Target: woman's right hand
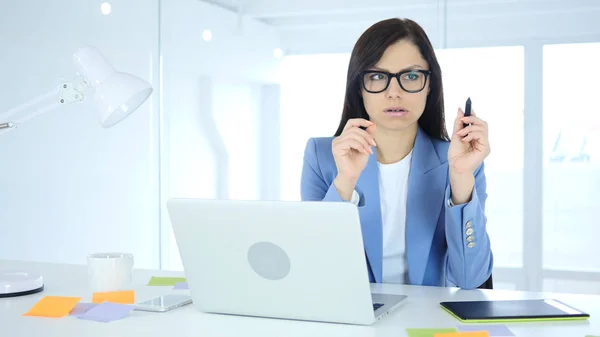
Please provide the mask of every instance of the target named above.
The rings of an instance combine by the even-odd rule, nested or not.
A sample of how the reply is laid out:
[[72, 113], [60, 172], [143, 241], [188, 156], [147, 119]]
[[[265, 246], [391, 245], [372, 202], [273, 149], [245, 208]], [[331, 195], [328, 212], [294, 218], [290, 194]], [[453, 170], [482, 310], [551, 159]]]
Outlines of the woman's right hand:
[[[334, 181], [336, 188], [343, 200], [351, 200], [352, 193], [360, 175], [366, 166], [370, 155], [373, 153], [371, 146], [377, 146], [374, 140], [373, 136], [376, 126], [373, 122], [360, 118], [348, 120], [340, 136], [336, 137], [332, 143], [332, 151], [337, 169], [337, 176]], [[363, 126], [366, 130], [361, 129]]]

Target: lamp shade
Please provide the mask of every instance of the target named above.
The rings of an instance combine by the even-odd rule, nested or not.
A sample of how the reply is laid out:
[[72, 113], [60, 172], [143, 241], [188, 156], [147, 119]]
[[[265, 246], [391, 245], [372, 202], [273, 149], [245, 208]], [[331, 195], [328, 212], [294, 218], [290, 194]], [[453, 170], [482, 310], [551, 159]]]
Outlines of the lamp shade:
[[122, 72], [118, 72], [111, 66], [103, 55], [95, 48], [95, 47], [87, 46], [77, 50], [73, 56], [73, 60], [80, 74], [85, 77], [93, 88], [95, 88], [94, 103], [98, 111], [100, 124], [105, 127], [113, 126], [134, 111], [149, 97], [153, 90], [149, 83], [136, 76]]

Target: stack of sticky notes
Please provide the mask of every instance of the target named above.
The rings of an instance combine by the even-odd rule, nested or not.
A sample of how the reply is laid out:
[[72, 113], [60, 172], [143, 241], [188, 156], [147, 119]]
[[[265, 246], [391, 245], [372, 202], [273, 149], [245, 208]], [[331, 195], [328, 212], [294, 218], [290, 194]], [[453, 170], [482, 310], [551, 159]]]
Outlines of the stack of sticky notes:
[[81, 297], [45, 296], [32, 307], [24, 316], [32, 316], [58, 318], [68, 316], [74, 316], [81, 319], [103, 322], [108, 322], [124, 318], [135, 308], [134, 303], [135, 298], [133, 290], [128, 291], [106, 292], [98, 292], [93, 294], [92, 303], [80, 303]]
[[[108, 322], [124, 318], [135, 308], [135, 294], [133, 290], [125, 291], [99, 292], [93, 293], [91, 304], [80, 302], [81, 297], [45, 296], [34, 305], [24, 316], [32, 316], [58, 318], [68, 316], [73, 316], [82, 319], [103, 322]], [[150, 286], [171, 286], [175, 289], [189, 289], [186, 278], [182, 277], [152, 277], [147, 285]]]
[[458, 329], [454, 328], [434, 329], [406, 329], [407, 333], [409, 337], [511, 337], [515, 335], [504, 325], [496, 324], [498, 325], [464, 325], [458, 326]]

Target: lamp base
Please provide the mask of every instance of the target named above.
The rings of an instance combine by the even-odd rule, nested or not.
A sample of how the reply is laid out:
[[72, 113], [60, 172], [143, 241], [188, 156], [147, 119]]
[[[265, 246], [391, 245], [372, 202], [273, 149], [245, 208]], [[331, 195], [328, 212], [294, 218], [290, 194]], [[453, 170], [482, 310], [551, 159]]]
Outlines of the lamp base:
[[43, 291], [44, 285], [42, 276], [37, 273], [28, 271], [18, 270], [6, 270], [4, 271], [0, 270], [0, 298], [24, 296], [37, 293]]

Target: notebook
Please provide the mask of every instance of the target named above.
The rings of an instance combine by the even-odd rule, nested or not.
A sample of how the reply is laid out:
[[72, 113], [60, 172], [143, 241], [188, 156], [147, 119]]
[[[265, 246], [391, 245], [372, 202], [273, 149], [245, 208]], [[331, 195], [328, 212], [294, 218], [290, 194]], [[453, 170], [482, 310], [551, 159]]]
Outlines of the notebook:
[[440, 306], [462, 322], [470, 323], [489, 322], [533, 321], [558, 320], [584, 320], [589, 318], [589, 314], [583, 312], [555, 299], [535, 299], [531, 300], [514, 300], [484, 301], [455, 301], [441, 302]]

